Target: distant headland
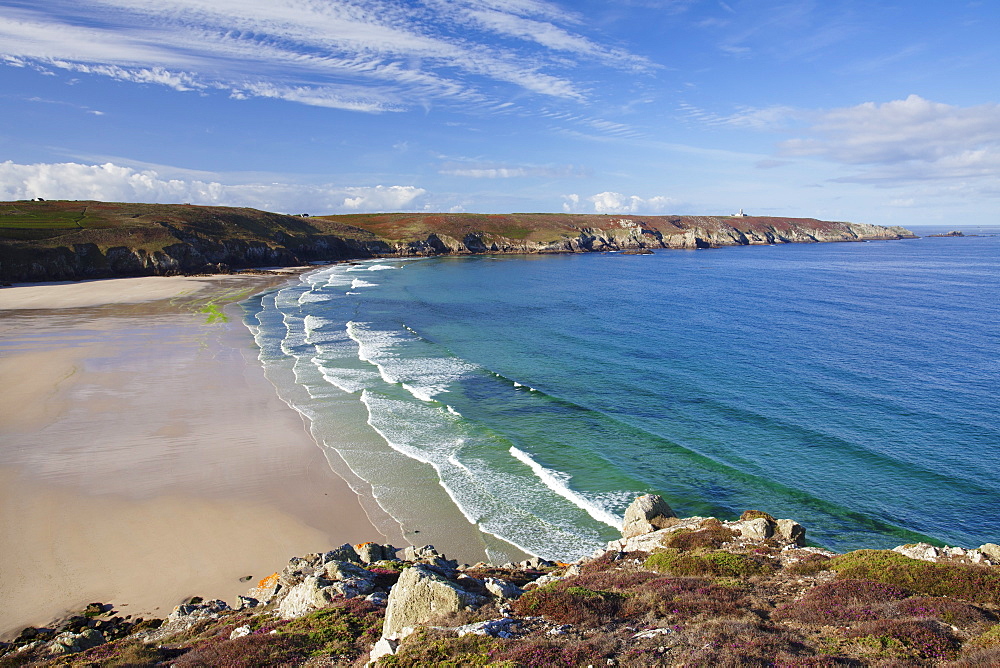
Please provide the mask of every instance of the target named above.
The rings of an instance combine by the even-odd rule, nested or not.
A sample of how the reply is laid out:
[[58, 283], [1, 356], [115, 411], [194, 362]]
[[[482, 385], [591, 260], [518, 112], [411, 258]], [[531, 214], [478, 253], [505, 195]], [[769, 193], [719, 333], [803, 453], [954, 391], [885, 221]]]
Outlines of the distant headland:
[[318, 216], [277, 214], [254, 209], [180, 204], [140, 204], [87, 201], [0, 201], [0, 281], [11, 282], [230, 272], [237, 269], [266, 266], [293, 266], [317, 262], [389, 256], [419, 256], [449, 254], [523, 254], [715, 248], [724, 246], [907, 239], [917, 237], [906, 228], [800, 218], [752, 216], [640, 216], [528, 213], [500, 214], [469, 214], [395, 213]]

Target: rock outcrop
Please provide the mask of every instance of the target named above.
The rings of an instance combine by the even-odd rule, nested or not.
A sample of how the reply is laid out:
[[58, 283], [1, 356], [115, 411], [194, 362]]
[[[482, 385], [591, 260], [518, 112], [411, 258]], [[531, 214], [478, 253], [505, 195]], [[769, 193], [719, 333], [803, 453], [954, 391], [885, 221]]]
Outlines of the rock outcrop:
[[428, 567], [420, 564], [404, 570], [397, 583], [390, 591], [382, 637], [388, 639], [397, 640], [406, 636], [416, 627], [436, 617], [466, 609], [476, 608], [486, 602], [486, 597], [463, 589], [456, 583]]
[[622, 528], [622, 538], [629, 538], [649, 533], [656, 530], [665, 528], [676, 522], [676, 515], [667, 503], [658, 495], [647, 494], [638, 497], [630, 504], [625, 513]]

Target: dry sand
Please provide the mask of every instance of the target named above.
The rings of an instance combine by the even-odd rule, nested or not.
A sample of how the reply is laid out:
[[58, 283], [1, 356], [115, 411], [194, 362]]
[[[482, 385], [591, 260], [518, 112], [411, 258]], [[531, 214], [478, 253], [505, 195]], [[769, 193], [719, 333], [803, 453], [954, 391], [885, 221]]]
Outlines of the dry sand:
[[256, 350], [235, 306], [225, 307], [231, 321], [221, 323], [199, 308], [264, 288], [273, 278], [235, 277], [231, 278], [140, 278], [0, 289], [0, 453], [0, 637], [39, 624], [92, 601], [114, 603], [123, 614], [164, 617], [174, 605], [193, 595], [232, 601], [252, 585], [240, 577], [260, 578], [280, 569], [289, 557], [365, 540], [402, 541], [388, 517], [368, 517], [357, 495], [329, 468], [325, 455], [308, 434], [300, 416], [279, 400], [254, 358]]

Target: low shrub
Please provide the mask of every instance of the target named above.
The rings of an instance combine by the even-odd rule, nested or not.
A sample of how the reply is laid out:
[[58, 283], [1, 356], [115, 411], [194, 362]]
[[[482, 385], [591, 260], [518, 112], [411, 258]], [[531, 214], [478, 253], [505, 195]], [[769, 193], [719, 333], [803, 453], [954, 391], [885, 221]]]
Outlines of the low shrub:
[[178, 668], [206, 668], [224, 665], [228, 668], [266, 668], [270, 666], [293, 666], [301, 664], [308, 655], [298, 638], [269, 635], [251, 635], [241, 638], [207, 643], [182, 655], [170, 664]]
[[998, 624], [993, 626], [984, 633], [970, 640], [968, 645], [974, 647], [995, 647], [1000, 649], [1000, 624]]
[[1000, 646], [995, 648], [977, 649], [967, 652], [963, 652], [956, 662], [948, 664], [949, 668], [979, 668], [1000, 666]]
[[720, 525], [712, 526], [697, 530], [684, 530], [674, 533], [666, 543], [667, 547], [685, 551], [690, 551], [702, 549], [717, 549], [734, 538], [737, 533]]
[[460, 637], [449, 631], [422, 628], [405, 639], [395, 654], [383, 657], [378, 663], [379, 668], [401, 668], [415, 666], [485, 666], [492, 663], [491, 652], [495, 652], [501, 642], [487, 636], [468, 634]]
[[624, 597], [620, 592], [595, 590], [564, 581], [549, 585], [527, 592], [511, 604], [513, 610], [516, 614], [528, 616], [540, 615], [558, 623], [588, 626], [600, 625], [616, 617], [621, 607]]
[[758, 510], [748, 510], [743, 512], [739, 519], [742, 521], [751, 520], [761, 518], [767, 519], [770, 522], [777, 522], [776, 518], [768, 513]]
[[573, 578], [569, 578], [563, 581], [569, 586], [578, 586], [601, 591], [626, 591], [654, 579], [659, 578], [658, 574], [647, 571], [603, 571], [583, 574]]
[[911, 559], [895, 552], [884, 550], [859, 550], [832, 558], [827, 567], [837, 572], [839, 577], [872, 580], [907, 589], [930, 596], [951, 596], [982, 604], [1000, 605], [1000, 569], [983, 566], [943, 562], [937, 563]]
[[626, 565], [630, 565], [637, 562], [641, 564], [649, 555], [649, 552], [639, 551], [619, 552], [609, 551], [596, 558], [581, 565], [581, 572], [585, 574], [619, 569]]
[[742, 590], [717, 585], [707, 580], [698, 578], [658, 578], [644, 583], [630, 591], [621, 611], [623, 617], [637, 617], [646, 616], [650, 621], [665, 619], [672, 623], [689, 621], [701, 617], [724, 618], [743, 618], [750, 612], [750, 604]]
[[845, 637], [853, 640], [866, 653], [875, 658], [941, 660], [954, 658], [958, 646], [954, 639], [938, 625], [932, 622], [889, 620], [879, 620], [860, 624], [843, 633]]
[[670, 665], [729, 667], [786, 665], [808, 650], [804, 643], [797, 637], [779, 628], [752, 622], [721, 621], [704, 625], [685, 639], [687, 646], [670, 653]]
[[831, 558], [825, 555], [813, 553], [803, 559], [784, 568], [785, 572], [794, 575], [799, 575], [806, 576], [815, 574], [829, 569], [829, 563]]
[[569, 640], [561, 642], [550, 640], [528, 640], [515, 643], [501, 643], [491, 654], [491, 659], [497, 666], [515, 666], [522, 668], [572, 667], [594, 665], [607, 665], [607, 661], [613, 652], [614, 647], [596, 640], [584, 641]]
[[792, 619], [806, 623], [822, 624], [884, 619], [890, 616], [886, 610], [886, 604], [904, 599], [909, 595], [908, 591], [882, 583], [863, 580], [846, 579], [827, 583], [815, 587], [798, 600], [778, 607], [772, 615], [773, 619]]
[[892, 610], [895, 615], [901, 617], [914, 617], [935, 619], [947, 624], [961, 628], [967, 628], [996, 621], [995, 615], [976, 606], [955, 599], [939, 597], [913, 597], [896, 603], [892, 606]]
[[384, 615], [384, 609], [362, 599], [356, 598], [336, 602], [331, 606], [294, 620], [279, 629], [277, 635], [297, 638], [307, 650], [310, 656], [333, 656], [343, 659], [354, 659], [367, 651], [380, 637]]
[[773, 571], [774, 567], [746, 556], [723, 551], [716, 551], [699, 554], [682, 552], [673, 548], [650, 555], [643, 565], [647, 569], [662, 573], [669, 573], [676, 576], [748, 577], [754, 575], [762, 575]]

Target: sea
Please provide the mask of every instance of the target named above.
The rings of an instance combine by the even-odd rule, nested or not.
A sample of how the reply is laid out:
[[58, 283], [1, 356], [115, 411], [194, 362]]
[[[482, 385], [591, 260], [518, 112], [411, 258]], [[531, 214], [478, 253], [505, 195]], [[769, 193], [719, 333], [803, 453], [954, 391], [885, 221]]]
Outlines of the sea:
[[[246, 323], [260, 347], [260, 359], [282, 398], [309, 420], [314, 437], [368, 486], [382, 509], [405, 524], [421, 513], [420, 485], [442, 491], [501, 557], [506, 544], [548, 559], [570, 561], [590, 554], [618, 535], [624, 511], [637, 494], [659, 493], [681, 517], [698, 515], [732, 519], [753, 508], [805, 525], [809, 542], [838, 552], [924, 541], [969, 547], [1000, 540], [1000, 227], [959, 227], [974, 236], [852, 243], [790, 244], [697, 250], [659, 250], [651, 255], [604, 253], [378, 259], [318, 267], [291, 284], [242, 302]], [[920, 236], [948, 230], [914, 227]]]

